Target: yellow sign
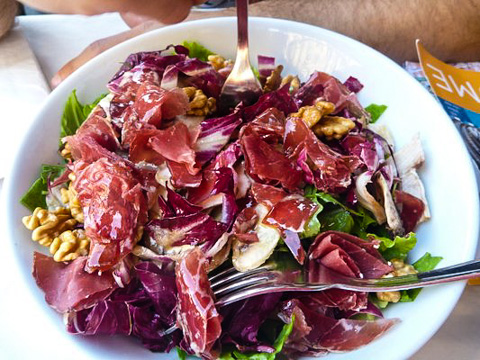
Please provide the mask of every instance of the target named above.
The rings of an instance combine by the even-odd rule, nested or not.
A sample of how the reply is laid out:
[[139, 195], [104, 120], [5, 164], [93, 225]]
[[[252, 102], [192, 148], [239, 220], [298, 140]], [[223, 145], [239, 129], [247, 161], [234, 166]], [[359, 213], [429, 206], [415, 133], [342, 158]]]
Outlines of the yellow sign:
[[426, 77], [428, 80], [432, 89], [442, 103], [448, 113], [453, 117], [459, 117], [459, 120], [476, 124], [478, 120], [480, 111], [480, 72], [471, 71], [457, 68], [440, 61], [429, 53], [418, 40], [416, 44], [420, 62]]

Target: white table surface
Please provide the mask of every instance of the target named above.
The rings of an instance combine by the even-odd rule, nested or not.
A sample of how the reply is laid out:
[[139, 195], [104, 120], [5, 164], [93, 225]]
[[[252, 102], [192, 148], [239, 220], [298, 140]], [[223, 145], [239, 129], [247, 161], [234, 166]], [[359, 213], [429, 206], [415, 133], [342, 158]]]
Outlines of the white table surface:
[[[67, 16], [63, 15], [19, 17], [17, 23], [28, 42], [46, 79], [50, 79], [60, 67], [93, 41], [128, 29], [117, 14], [109, 14], [89, 18], [80, 16]], [[54, 338], [51, 345], [38, 343], [34, 335], [36, 331], [49, 331], [49, 324], [36, 324], [34, 319], [36, 309], [26, 308], [22, 302], [23, 296], [27, 297], [27, 293], [13, 294], [13, 280], [8, 275], [9, 259], [0, 259], [0, 318], [2, 322], [0, 329], [0, 359], [31, 359], [32, 348], [38, 349], [37, 359], [44, 358], [54, 346]], [[447, 359], [466, 360], [480, 359], [480, 286], [467, 286], [457, 306], [445, 324], [429, 342], [416, 354], [410, 359], [414, 360]], [[19, 342], [17, 338], [23, 334], [30, 334], [23, 342]], [[379, 359], [387, 359], [386, 354], [379, 354]], [[68, 358], [76, 358], [71, 354], [64, 354]], [[28, 122], [31, 115], [27, 113], [28, 118], [22, 120]], [[58, 358], [60, 354], [55, 354], [51, 359]], [[2, 183], [0, 179], [0, 193]], [[0, 60], [3, 55], [0, 51]], [[19, 36], [17, 31], [14, 36]]]

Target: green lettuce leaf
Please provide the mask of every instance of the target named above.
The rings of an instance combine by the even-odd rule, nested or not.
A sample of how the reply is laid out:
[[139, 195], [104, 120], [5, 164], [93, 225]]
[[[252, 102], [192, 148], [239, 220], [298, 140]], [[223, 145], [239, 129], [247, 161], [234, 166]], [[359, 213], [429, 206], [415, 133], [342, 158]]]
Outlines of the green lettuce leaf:
[[[413, 267], [419, 272], [424, 272], [433, 270], [443, 258], [441, 257], [435, 257], [431, 256], [431, 254], [427, 252], [420, 259], [413, 263]], [[411, 302], [415, 300], [421, 291], [421, 288], [416, 288], [418, 289], [405, 290], [401, 292], [401, 297], [400, 302]]]
[[47, 207], [46, 200], [45, 200], [48, 188], [48, 182], [49, 178], [53, 180], [61, 175], [65, 170], [65, 166], [61, 165], [49, 165], [43, 164], [41, 167], [39, 178], [36, 180], [34, 182], [24, 195], [20, 198], [20, 203], [26, 207], [33, 212], [37, 207], [45, 208]]
[[191, 42], [185, 41], [181, 44], [189, 50], [189, 57], [192, 58], [196, 58], [202, 61], [208, 61], [208, 57], [209, 55], [213, 55], [214, 53], [195, 41]]
[[290, 323], [284, 325], [280, 333], [276, 339], [273, 345], [275, 351], [272, 353], [242, 353], [237, 350], [229, 351], [222, 353], [219, 359], [222, 360], [275, 360], [276, 355], [280, 353], [288, 337], [292, 332], [295, 319], [295, 316], [292, 316], [292, 319]]
[[381, 116], [385, 111], [387, 108], [387, 106], [385, 105], [380, 105], [372, 103], [364, 109], [371, 114], [371, 119], [370, 123], [375, 123]]
[[60, 137], [62, 138], [66, 136], [73, 135], [86, 119], [90, 113], [100, 100], [106, 96], [106, 93], [97, 98], [93, 103], [84, 105], [80, 103], [76, 95], [76, 90], [73, 90], [68, 98], [64, 108], [64, 111], [62, 115], [61, 120]]
[[380, 237], [376, 235], [372, 234], [368, 234], [369, 238], [374, 238], [380, 240], [381, 242], [379, 250], [380, 252], [386, 260], [390, 260], [394, 258], [398, 259], [405, 260], [410, 250], [414, 248], [417, 242], [416, 233], [411, 232], [404, 237], [397, 236], [392, 240], [386, 237]]
[[[347, 231], [366, 240], [368, 235], [367, 228], [371, 225], [376, 225], [377, 223], [375, 219], [370, 215], [368, 211], [359, 205], [357, 205], [357, 210], [353, 210], [332, 195], [319, 191], [311, 185], [306, 187], [305, 192], [305, 197], [321, 205], [325, 208], [322, 213], [320, 213], [319, 218], [325, 217], [324, 221], [320, 220], [322, 231], [330, 230]], [[331, 225], [326, 227], [323, 226], [330, 221]]]
[[323, 231], [333, 230], [348, 233], [350, 233], [354, 225], [354, 221], [353, 218], [349, 212], [342, 208], [336, 208], [329, 211], [322, 213], [319, 217], [321, 227]]
[[303, 232], [299, 235], [302, 239], [304, 238], [313, 237], [319, 234], [321, 229], [321, 225], [319, 220], [318, 218], [319, 214], [323, 211], [324, 208], [322, 204], [321, 204], [315, 199], [311, 199], [318, 205], [318, 209], [312, 217], [309, 222], [305, 227]]
[[423, 256], [414, 263], [413, 264], [414, 268], [419, 272], [424, 272], [433, 270], [443, 258], [438, 256], [434, 257], [428, 252], [426, 252]]
[[181, 348], [177, 347], [176, 349], [177, 351], [177, 355], [179, 360], [186, 360], [187, 356], [187, 353], [183, 350]]
[[351, 230], [353, 234], [363, 239], [368, 239], [368, 234], [367, 230], [370, 225], [376, 225], [377, 223], [375, 219], [371, 216], [369, 214], [366, 209], [358, 205], [358, 210], [354, 217], [353, 215], [354, 223], [352, 230]]

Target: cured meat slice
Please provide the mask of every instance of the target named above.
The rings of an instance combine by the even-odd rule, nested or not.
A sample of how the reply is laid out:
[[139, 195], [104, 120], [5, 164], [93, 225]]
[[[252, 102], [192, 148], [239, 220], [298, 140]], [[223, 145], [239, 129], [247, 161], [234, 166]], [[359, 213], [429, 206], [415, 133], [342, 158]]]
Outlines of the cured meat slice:
[[222, 318], [215, 307], [215, 302], [213, 293], [211, 289], [207, 274], [208, 262], [201, 250], [196, 248], [188, 253], [176, 264], [176, 280], [178, 292], [177, 324], [183, 331], [187, 343], [196, 355], [206, 359], [214, 359], [218, 354], [214, 353], [212, 349], [214, 344], [220, 336], [222, 331], [221, 324]]
[[137, 115], [139, 121], [148, 123], [158, 127], [162, 124], [162, 120], [167, 119], [171, 119], [178, 115], [182, 115], [185, 114], [189, 107], [189, 101], [187, 96], [182, 89], [176, 88], [169, 90], [165, 90], [154, 84], [145, 82], [138, 89], [135, 101], [132, 106]]
[[70, 311], [79, 311], [93, 306], [98, 302], [107, 298], [117, 286], [116, 285], [112, 273], [107, 271], [100, 274], [91, 274], [84, 271], [85, 266], [87, 261], [87, 257], [80, 257], [67, 265], [64, 263], [55, 262], [53, 258], [37, 252], [35, 252], [33, 262], [33, 275], [39, 288], [45, 292], [45, 298], [47, 303], [58, 312], [63, 313]]
[[263, 221], [266, 225], [275, 226], [282, 230], [288, 230], [294, 232], [301, 232], [304, 230], [305, 226], [318, 209], [318, 205], [300, 195], [294, 194], [286, 197], [276, 203], [267, 215]]
[[331, 312], [324, 308], [315, 306], [309, 301], [309, 297], [294, 299], [284, 302], [282, 305], [280, 316], [286, 321], [291, 321], [292, 315], [296, 316], [293, 330], [285, 345], [285, 351], [291, 355], [296, 356], [320, 355], [330, 352], [352, 351], [373, 341], [397, 323], [399, 319], [378, 319], [374, 321], [359, 320], [345, 319], [347, 318], [336, 319]]
[[86, 268], [90, 271], [97, 270], [107, 270], [117, 263], [131, 251], [141, 235], [141, 227], [145, 223], [147, 215], [147, 202], [140, 183], [136, 179], [132, 170], [123, 160], [113, 163], [106, 159], [101, 159], [89, 165], [77, 161], [73, 169], [77, 179], [72, 183], [84, 212], [86, 235], [92, 240]]
[[279, 184], [288, 189], [296, 189], [302, 184], [302, 173], [295, 165], [293, 161], [289, 160], [283, 153], [277, 150], [271, 145], [262, 140], [258, 135], [252, 134], [242, 136], [241, 141], [245, 158], [246, 171], [250, 177], [259, 182], [263, 182], [273, 184]]
[[82, 160], [86, 162], [93, 162], [103, 157], [106, 157], [112, 160], [120, 158], [117, 154], [114, 153], [119, 147], [117, 136], [108, 120], [96, 114], [92, 114], [82, 125], [77, 131], [75, 135], [69, 136], [63, 139], [63, 141], [67, 142], [71, 149], [71, 153], [74, 160]]
[[[345, 191], [351, 183], [351, 174], [363, 163], [355, 156], [345, 156], [338, 153], [325, 144], [321, 142], [307, 126], [302, 119], [293, 117], [287, 120], [284, 141], [284, 145], [285, 153], [291, 158], [302, 163], [298, 165], [303, 169], [310, 168], [315, 186], [320, 190], [329, 193], [339, 193]], [[306, 152], [306, 159], [302, 161], [299, 157], [302, 150]]]

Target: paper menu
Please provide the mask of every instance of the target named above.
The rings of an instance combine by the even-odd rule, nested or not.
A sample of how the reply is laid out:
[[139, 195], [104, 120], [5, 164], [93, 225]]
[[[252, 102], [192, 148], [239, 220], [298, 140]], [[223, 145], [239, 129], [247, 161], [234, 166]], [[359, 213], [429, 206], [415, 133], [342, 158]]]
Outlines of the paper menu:
[[462, 69], [449, 65], [436, 58], [427, 51], [421, 43], [417, 39], [417, 49], [420, 63], [432, 90], [435, 94], [447, 113], [453, 118], [465, 123], [472, 124], [480, 128], [480, 72]]

